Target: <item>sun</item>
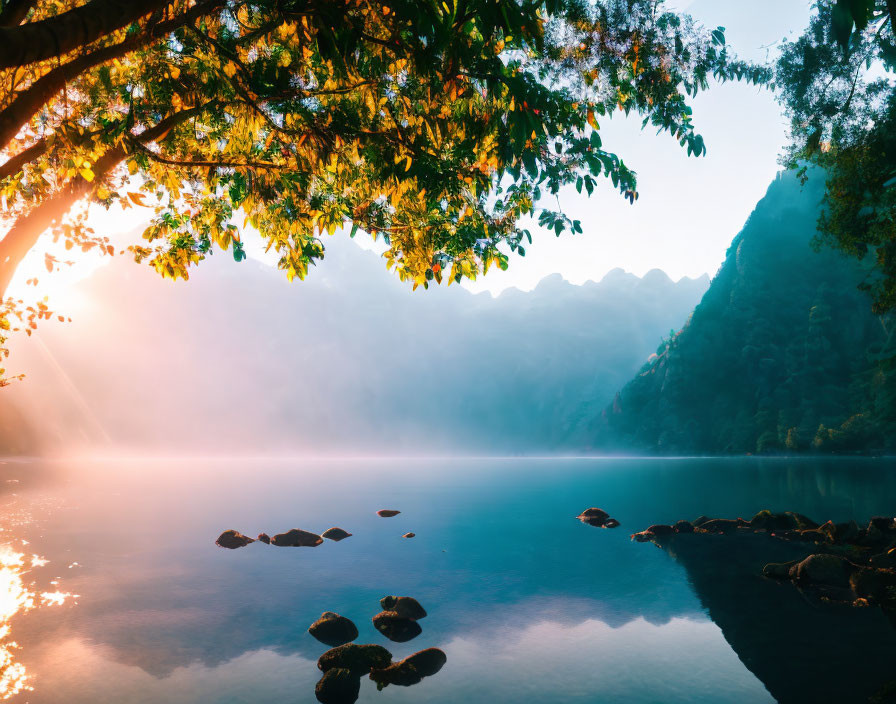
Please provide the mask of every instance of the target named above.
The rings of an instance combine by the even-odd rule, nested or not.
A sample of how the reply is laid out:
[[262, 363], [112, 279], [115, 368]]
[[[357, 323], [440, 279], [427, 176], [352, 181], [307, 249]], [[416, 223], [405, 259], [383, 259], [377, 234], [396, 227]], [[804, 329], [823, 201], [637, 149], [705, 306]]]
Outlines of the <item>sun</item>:
[[[84, 253], [77, 249], [66, 250], [62, 241], [55, 242], [45, 233], [19, 265], [7, 291], [7, 296], [22, 301], [27, 304], [48, 298], [52, 308], [64, 314], [64, 307], [68, 298], [73, 295], [76, 284], [91, 275], [98, 269], [111, 261], [110, 257], [93, 250]], [[125, 211], [119, 208], [105, 209], [94, 206], [89, 208], [87, 223], [97, 234], [110, 237], [120, 253], [131, 240], [134, 229], [145, 226], [146, 216], [133, 210]], [[47, 254], [56, 260], [51, 272], [48, 268]]]

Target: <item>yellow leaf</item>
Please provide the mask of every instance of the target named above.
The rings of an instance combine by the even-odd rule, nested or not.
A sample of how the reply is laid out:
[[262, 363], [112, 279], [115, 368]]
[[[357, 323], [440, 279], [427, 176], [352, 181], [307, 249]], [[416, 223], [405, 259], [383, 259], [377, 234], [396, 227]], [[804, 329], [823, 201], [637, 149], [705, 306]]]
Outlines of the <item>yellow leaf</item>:
[[600, 128], [596, 120], [594, 112], [592, 110], [588, 110], [587, 115], [587, 120], [589, 125], [596, 130]]
[[143, 194], [131, 192], [128, 192], [127, 195], [130, 200], [134, 203], [139, 206], [147, 207], [143, 200], [144, 197]]

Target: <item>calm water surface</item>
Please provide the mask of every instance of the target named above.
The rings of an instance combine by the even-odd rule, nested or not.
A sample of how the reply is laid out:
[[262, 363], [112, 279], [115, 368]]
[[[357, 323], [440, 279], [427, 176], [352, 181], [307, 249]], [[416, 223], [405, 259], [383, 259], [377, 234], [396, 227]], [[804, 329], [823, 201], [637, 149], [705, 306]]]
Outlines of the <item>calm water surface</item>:
[[[846, 610], [810, 603], [791, 587], [760, 580], [749, 558], [724, 560], [733, 543], [712, 558], [630, 542], [629, 534], [655, 523], [706, 515], [751, 517], [759, 509], [798, 510], [820, 521], [867, 520], [871, 515], [896, 513], [896, 462], [881, 460], [716, 459], [199, 462], [189, 461], [53, 464], [7, 462], [1, 466], [0, 567], [0, 693], [20, 690], [11, 700], [36, 703], [159, 702], [315, 702], [316, 660], [326, 648], [305, 631], [325, 609], [353, 618], [364, 642], [384, 644], [397, 659], [427, 647], [441, 647], [449, 659], [441, 672], [412, 687], [377, 688], [363, 679], [360, 703], [612, 702], [623, 703], [819, 701], [813, 682], [830, 692], [856, 678], [877, 688], [896, 675], [880, 671], [876, 661], [832, 666], [824, 638], [832, 637], [840, 652], [858, 644], [896, 664], [895, 630], [878, 609]], [[333, 525], [347, 529], [354, 537], [315, 548], [278, 548], [257, 543], [230, 552], [213, 545], [219, 532], [231, 527], [251, 536], [300, 528], [320, 533]], [[389, 643], [370, 622], [385, 594], [408, 594], [428, 609], [421, 636], [406, 644]], [[614, 531], [579, 524], [573, 517], [589, 506], [602, 506], [623, 524]], [[394, 519], [377, 518], [381, 507], [402, 510]]]

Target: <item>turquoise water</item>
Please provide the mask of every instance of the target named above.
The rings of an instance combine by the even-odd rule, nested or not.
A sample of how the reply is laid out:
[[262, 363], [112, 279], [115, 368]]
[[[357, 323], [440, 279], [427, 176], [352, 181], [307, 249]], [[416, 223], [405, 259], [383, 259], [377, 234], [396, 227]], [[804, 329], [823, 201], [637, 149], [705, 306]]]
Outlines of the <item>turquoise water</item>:
[[[838, 673], [827, 657], [789, 657], [815, 651], [829, 632], [845, 650], [852, 639], [896, 662], [895, 630], [877, 609], [847, 610], [810, 603], [791, 587], [760, 580], [747, 559], [731, 558], [726, 574], [741, 568], [744, 579], [715, 579], [732, 544], [710, 560], [629, 541], [629, 534], [653, 524], [700, 516], [749, 517], [761, 509], [800, 511], [818, 520], [866, 520], [872, 515], [896, 513], [896, 463], [883, 460], [742, 459], [606, 460], [147, 461], [41, 465], [11, 462], [2, 465], [4, 574], [0, 590], [0, 612], [11, 629], [1, 643], [5, 680], [26, 686], [13, 702], [315, 702], [316, 660], [326, 649], [305, 631], [324, 610], [337, 611], [359, 625], [359, 643], [384, 644], [397, 659], [427, 647], [440, 647], [448, 657], [444, 669], [414, 686], [377, 688], [363, 679], [359, 702], [483, 703], [488, 702], [715, 702], [820, 701], [812, 688], [845, 687], [858, 676], [841, 659]], [[333, 525], [347, 529], [354, 537], [315, 548], [278, 548], [258, 543], [231, 552], [213, 545], [218, 534], [229, 527], [251, 536], [300, 528], [320, 533]], [[421, 636], [405, 644], [389, 643], [370, 624], [386, 594], [414, 595], [428, 610]], [[601, 506], [623, 524], [606, 531], [581, 524], [573, 517], [589, 506]], [[877, 687], [896, 676], [865, 661], [861, 678]], [[20, 591], [33, 595], [34, 608], [13, 608]], [[387, 519], [374, 515], [379, 508], [400, 509], [401, 515]], [[785, 620], [799, 617], [799, 633]]]

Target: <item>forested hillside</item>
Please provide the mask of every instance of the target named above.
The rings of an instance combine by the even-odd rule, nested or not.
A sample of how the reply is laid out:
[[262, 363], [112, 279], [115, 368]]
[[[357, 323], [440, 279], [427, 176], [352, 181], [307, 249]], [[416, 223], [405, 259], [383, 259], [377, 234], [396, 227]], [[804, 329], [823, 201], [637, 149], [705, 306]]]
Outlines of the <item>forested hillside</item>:
[[601, 413], [597, 412], [582, 432], [599, 447], [665, 453], [740, 453], [788, 451], [871, 451], [896, 447], [896, 321], [871, 314], [870, 298], [857, 287], [868, 277], [861, 264], [827, 248], [816, 252], [809, 246], [815, 231], [822, 188], [817, 173], [803, 188], [792, 175], [779, 175], [732, 244], [710, 288], [684, 328], [664, 342], [654, 356]]
[[28, 372], [28, 379], [0, 391], [0, 404], [17, 407], [15, 431], [2, 438], [6, 452], [22, 452], [24, 426], [47, 448], [152, 448], [158, 452], [232, 452], [275, 453], [299, 451], [354, 453], [523, 453], [569, 447], [567, 424], [573, 411], [599, 408], [641, 365], [671, 326], [681, 326], [708, 286], [708, 277], [675, 283], [658, 270], [639, 278], [616, 269], [598, 281], [575, 286], [554, 275], [529, 292], [510, 290], [495, 298], [453, 286], [414, 292], [388, 274], [379, 256], [335, 237], [327, 246], [327, 259], [303, 282], [287, 283], [276, 269], [252, 260], [236, 264], [223, 256], [211, 261], [185, 285], [162, 281], [151, 272], [121, 260], [97, 272], [65, 296], [63, 312], [72, 315], [72, 324], [46, 323], [33, 338], [19, 338], [8, 367]]

